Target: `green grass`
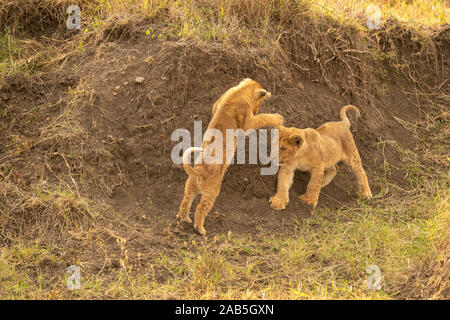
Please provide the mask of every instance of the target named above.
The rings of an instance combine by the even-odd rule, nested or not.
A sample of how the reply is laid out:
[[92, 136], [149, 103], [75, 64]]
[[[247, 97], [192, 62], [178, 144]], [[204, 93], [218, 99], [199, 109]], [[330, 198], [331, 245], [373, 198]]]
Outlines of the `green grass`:
[[130, 1], [118, 0], [97, 0], [88, 13], [89, 28], [101, 28], [106, 17], [118, 14], [138, 15], [142, 17], [147, 17], [166, 26], [164, 32], [151, 36], [158, 37], [172, 36], [203, 42], [215, 41], [230, 44], [236, 44], [252, 46], [274, 46], [279, 36], [301, 22], [304, 16], [309, 14], [318, 17], [326, 16], [340, 25], [351, 25], [361, 31], [368, 31], [367, 24], [369, 5], [376, 5], [381, 11], [381, 24], [392, 17], [412, 28], [436, 27], [450, 22], [450, 11], [444, 0], [417, 0], [413, 1], [401, 0], [376, 0], [369, 2], [361, 0], [320, 1], [304, 0], [274, 0], [252, 1], [226, 0], [159, 0], [155, 1], [141, 0]]
[[10, 75], [23, 72], [28, 73], [32, 70], [32, 65], [24, 62], [20, 60], [20, 49], [21, 43], [14, 37], [8, 32], [0, 35], [0, 81], [2, 81], [5, 75]]
[[47, 249], [40, 248], [38, 245], [28, 245], [20, 243], [10, 248], [2, 248], [0, 251], [0, 299], [37, 299], [46, 298], [48, 294], [46, 287], [46, 280], [44, 274], [39, 271], [39, 266], [47, 259], [53, 260], [56, 258], [51, 255]]
[[366, 13], [370, 6], [375, 6], [379, 8], [381, 13], [381, 22], [385, 21], [389, 18], [394, 18], [406, 24], [410, 27], [438, 26], [449, 22], [450, 18], [450, 11], [448, 5], [444, 0], [416, 0], [412, 1], [404, 0], [374, 0], [370, 1], [356, 0], [341, 0], [337, 1], [315, 0], [306, 1], [310, 4], [312, 9], [321, 13], [327, 13], [343, 21], [355, 23], [360, 23], [363, 27], [366, 21]]

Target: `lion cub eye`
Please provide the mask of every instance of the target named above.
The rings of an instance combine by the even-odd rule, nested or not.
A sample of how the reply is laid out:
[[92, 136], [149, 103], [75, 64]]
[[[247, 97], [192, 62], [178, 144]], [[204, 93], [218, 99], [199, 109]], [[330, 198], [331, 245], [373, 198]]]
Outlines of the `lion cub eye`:
[[287, 149], [285, 147], [281, 147], [280, 150], [281, 151], [285, 151]]

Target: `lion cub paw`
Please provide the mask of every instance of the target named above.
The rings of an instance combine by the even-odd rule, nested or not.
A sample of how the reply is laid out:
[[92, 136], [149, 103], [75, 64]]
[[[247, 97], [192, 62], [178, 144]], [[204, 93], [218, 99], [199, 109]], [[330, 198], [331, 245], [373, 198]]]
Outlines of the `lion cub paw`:
[[269, 200], [270, 203], [272, 208], [276, 210], [281, 210], [285, 209], [286, 206], [288, 202], [288, 199], [286, 200], [279, 197], [275, 195], [276, 196], [271, 197]]
[[362, 197], [366, 199], [370, 199], [372, 198], [372, 194], [370, 190], [371, 189], [363, 191], [361, 195], [362, 195]]
[[273, 125], [273, 126], [277, 126], [282, 125], [284, 120], [283, 116], [282, 116], [279, 114], [273, 114], [273, 120], [274, 118]]
[[192, 223], [192, 221], [190, 217], [189, 216], [189, 215], [184, 216], [183, 214], [179, 213], [177, 215], [177, 220], [178, 218], [181, 222]]
[[308, 204], [313, 206], [315, 208], [317, 205], [317, 199], [312, 199], [310, 198], [305, 194], [302, 195], [301, 196], [300, 194], [299, 199], [302, 201]]
[[204, 236], [206, 234], [206, 230], [202, 227], [196, 226], [194, 226], [195, 233], [196, 231], [199, 235]]

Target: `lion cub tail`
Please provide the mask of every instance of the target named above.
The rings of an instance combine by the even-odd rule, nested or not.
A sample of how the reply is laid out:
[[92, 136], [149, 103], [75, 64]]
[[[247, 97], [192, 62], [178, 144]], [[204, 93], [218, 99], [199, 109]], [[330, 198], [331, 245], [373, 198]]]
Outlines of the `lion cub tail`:
[[340, 112], [340, 117], [343, 122], [345, 122], [348, 127], [350, 127], [350, 122], [347, 116], [347, 111], [351, 109], [355, 111], [357, 115], [357, 117], [360, 117], [360, 112], [357, 107], [356, 107], [352, 105], [347, 105], [343, 107], [342, 108]]
[[191, 153], [198, 151], [203, 151], [203, 149], [199, 147], [190, 147], [192, 148], [188, 148], [183, 155], [183, 159], [182, 160], [184, 169], [188, 175], [196, 174], [200, 173], [197, 170], [201, 168], [194, 168], [190, 165], [189, 160]]

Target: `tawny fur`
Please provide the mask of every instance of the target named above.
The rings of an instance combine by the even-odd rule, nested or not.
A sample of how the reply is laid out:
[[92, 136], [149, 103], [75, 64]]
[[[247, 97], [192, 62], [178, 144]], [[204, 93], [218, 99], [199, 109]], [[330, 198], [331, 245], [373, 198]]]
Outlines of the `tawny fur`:
[[356, 175], [364, 198], [371, 198], [372, 196], [367, 177], [363, 168], [360, 157], [350, 130], [350, 122], [347, 117], [347, 111], [351, 109], [360, 115], [359, 111], [355, 106], [347, 105], [342, 108], [340, 112], [341, 121], [325, 123], [316, 130], [310, 128], [304, 129], [279, 127], [279, 157], [280, 167], [278, 175], [278, 181], [277, 192], [269, 201], [273, 209], [280, 210], [284, 209], [289, 201], [289, 190], [292, 184], [295, 170], [308, 171], [312, 174], [305, 193], [298, 198], [316, 208], [320, 190], [331, 182], [337, 173], [338, 167], [337, 163], [342, 161], [350, 166]]
[[[201, 192], [201, 199], [195, 211], [194, 222], [194, 230], [203, 236], [206, 232], [203, 226], [205, 218], [213, 205], [220, 191], [221, 186], [224, 174], [229, 164], [230, 156], [234, 155], [236, 147], [236, 140], [231, 144], [232, 148], [227, 155], [226, 144], [226, 129], [257, 129], [268, 126], [274, 127], [282, 124], [283, 120], [282, 116], [278, 114], [257, 114], [262, 103], [266, 98], [270, 97], [271, 94], [262, 88], [260, 84], [250, 79], [245, 79], [236, 86], [230, 89], [221, 96], [216, 102], [213, 107], [213, 117], [207, 129], [216, 129], [222, 131], [223, 141], [223, 160], [221, 164], [213, 163], [208, 164], [204, 160], [199, 164], [199, 159], [196, 160], [193, 168], [188, 162], [192, 152], [203, 150], [213, 141], [205, 139], [202, 144], [202, 148], [191, 148], [187, 150], [183, 156], [183, 164], [186, 172], [189, 176], [185, 185], [184, 197], [180, 205], [177, 217], [181, 220], [190, 223], [192, 222], [189, 216], [192, 203], [196, 196]], [[201, 152], [200, 161], [205, 155]]]

